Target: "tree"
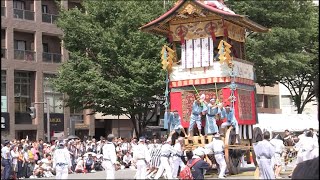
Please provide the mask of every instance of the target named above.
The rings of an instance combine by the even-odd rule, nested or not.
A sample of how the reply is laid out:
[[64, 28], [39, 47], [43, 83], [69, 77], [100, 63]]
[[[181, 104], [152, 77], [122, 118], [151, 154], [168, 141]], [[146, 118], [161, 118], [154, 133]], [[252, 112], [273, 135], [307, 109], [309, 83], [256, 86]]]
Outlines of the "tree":
[[165, 73], [161, 71], [160, 54], [161, 46], [165, 43], [165, 39], [139, 31], [139, 27], [164, 13], [163, 2], [159, 1], [97, 1], [85, 0], [82, 5], [87, 12], [82, 12], [78, 9], [66, 10], [61, 10], [57, 24], [64, 32], [64, 45], [70, 54], [70, 59], [60, 67], [57, 78], [53, 81], [55, 88], [59, 91], [67, 94], [66, 105], [74, 108], [91, 109], [95, 112], [100, 112], [104, 114], [117, 115], [127, 115], [131, 120], [138, 135], [147, 124], [151, 118], [155, 113], [155, 109], [154, 105], [159, 103], [159, 97], [163, 96], [165, 85]]
[[[272, 86], [277, 83], [283, 84], [290, 92], [297, 109], [298, 114], [301, 114], [306, 104], [312, 101], [315, 97], [314, 86], [315, 77], [319, 74], [318, 68], [319, 62], [318, 55], [319, 43], [318, 39], [319, 35], [318, 11], [311, 0], [301, 1], [296, 0], [276, 1], [242, 1], [230, 0], [226, 2], [233, 10], [239, 14], [247, 15], [252, 20], [272, 30], [266, 34], [249, 33], [246, 45], [247, 59], [255, 63], [256, 74], [257, 78], [257, 83], [262, 86]], [[307, 94], [305, 98], [302, 98], [304, 93]]]

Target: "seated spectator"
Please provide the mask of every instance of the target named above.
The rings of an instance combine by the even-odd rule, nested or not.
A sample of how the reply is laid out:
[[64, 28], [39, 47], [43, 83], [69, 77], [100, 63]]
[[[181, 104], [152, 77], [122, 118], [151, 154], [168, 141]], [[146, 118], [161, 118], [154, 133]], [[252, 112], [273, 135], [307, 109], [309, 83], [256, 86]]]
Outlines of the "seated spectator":
[[31, 177], [30, 175], [31, 180], [33, 178], [43, 177], [43, 170], [42, 165], [43, 165], [42, 161], [38, 160], [33, 169], [33, 173]]
[[98, 157], [100, 158], [96, 157], [94, 157], [94, 170], [97, 171], [103, 171], [104, 169], [102, 166], [103, 156]]
[[84, 171], [84, 162], [83, 157], [79, 157], [78, 162], [77, 160], [77, 164], [75, 168], [75, 172], [78, 173], [83, 173]]
[[124, 164], [125, 168], [129, 168], [131, 165], [133, 159], [132, 158], [132, 157], [128, 151], [127, 152], [123, 157], [123, 166]]
[[93, 170], [94, 166], [94, 161], [91, 153], [90, 155], [89, 153], [88, 157], [85, 162], [85, 165], [87, 172], [91, 172]]
[[42, 167], [43, 171], [44, 177], [51, 177], [53, 176], [53, 172], [52, 163], [51, 156], [50, 154], [46, 154], [45, 156], [46, 157], [42, 159], [42, 163], [43, 163], [41, 167]]

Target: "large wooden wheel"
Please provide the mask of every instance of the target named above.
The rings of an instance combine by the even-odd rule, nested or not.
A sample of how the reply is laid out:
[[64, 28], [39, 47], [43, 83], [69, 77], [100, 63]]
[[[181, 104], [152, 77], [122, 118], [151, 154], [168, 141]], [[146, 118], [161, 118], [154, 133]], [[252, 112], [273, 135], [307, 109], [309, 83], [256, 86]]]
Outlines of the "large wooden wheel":
[[228, 170], [229, 170], [229, 173], [233, 175], [241, 173], [240, 172], [240, 162], [242, 154], [242, 151], [239, 149], [229, 149], [228, 145], [235, 145], [236, 139], [236, 135], [235, 130], [231, 125], [226, 132], [225, 135], [224, 143], [225, 145], [225, 158]]
[[[258, 142], [263, 140], [263, 134], [260, 128], [259, 127], [255, 127], [253, 130], [252, 146]], [[253, 148], [252, 152], [252, 156], [255, 166], [257, 166], [256, 156]]]

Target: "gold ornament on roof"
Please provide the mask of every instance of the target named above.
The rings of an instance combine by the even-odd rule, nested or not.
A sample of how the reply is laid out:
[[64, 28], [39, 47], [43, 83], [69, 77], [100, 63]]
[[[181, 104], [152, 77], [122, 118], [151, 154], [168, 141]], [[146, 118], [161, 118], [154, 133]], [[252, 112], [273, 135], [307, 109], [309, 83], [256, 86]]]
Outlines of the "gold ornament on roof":
[[201, 9], [196, 8], [196, 7], [189, 3], [189, 5], [188, 3], [185, 7], [179, 14], [187, 14], [185, 13], [191, 14], [198, 13], [196, 14], [201, 14]]

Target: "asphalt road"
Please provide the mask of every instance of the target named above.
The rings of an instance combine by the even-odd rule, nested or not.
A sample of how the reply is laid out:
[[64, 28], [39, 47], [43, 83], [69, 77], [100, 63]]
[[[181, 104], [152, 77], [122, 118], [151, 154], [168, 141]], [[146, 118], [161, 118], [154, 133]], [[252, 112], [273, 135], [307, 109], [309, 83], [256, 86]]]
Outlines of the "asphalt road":
[[[69, 179], [104, 179], [106, 178], [105, 173], [105, 171], [101, 171], [97, 172], [91, 173], [82, 174], [84, 173], [73, 174], [69, 174], [68, 180]], [[251, 166], [243, 168], [241, 168], [241, 173], [237, 175], [233, 175], [227, 176], [226, 180], [227, 179], [254, 179], [254, 174], [255, 168]], [[134, 179], [135, 173], [137, 171], [130, 169], [123, 169], [125, 170], [120, 170], [116, 171], [115, 178], [118, 179]], [[205, 175], [205, 179], [217, 179], [218, 176], [216, 171], [214, 170], [209, 172]], [[281, 173], [281, 177], [284, 179], [289, 179], [288, 177], [289, 171], [287, 171]], [[55, 179], [55, 177], [50, 177], [52, 178], [45, 178], [48, 179]]]

